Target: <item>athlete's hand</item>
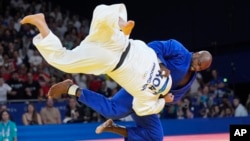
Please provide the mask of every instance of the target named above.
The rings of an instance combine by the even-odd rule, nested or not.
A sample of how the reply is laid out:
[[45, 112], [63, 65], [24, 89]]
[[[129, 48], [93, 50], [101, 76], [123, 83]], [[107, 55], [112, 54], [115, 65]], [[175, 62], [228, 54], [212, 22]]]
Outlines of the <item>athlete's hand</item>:
[[166, 103], [170, 103], [174, 101], [174, 95], [171, 93], [166, 94], [164, 97], [163, 97]]
[[170, 70], [166, 68], [163, 64], [159, 63], [161, 64], [159, 64], [160, 66], [162, 76], [167, 77], [170, 75]]

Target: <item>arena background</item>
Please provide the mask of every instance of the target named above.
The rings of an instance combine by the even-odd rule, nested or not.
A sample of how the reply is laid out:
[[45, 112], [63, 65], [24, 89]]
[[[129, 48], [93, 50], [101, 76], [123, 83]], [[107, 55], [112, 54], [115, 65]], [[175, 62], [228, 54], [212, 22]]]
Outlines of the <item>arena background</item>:
[[219, 0], [221, 1], [213, 0], [206, 1], [192, 0], [185, 1], [179, 0], [170, 0], [166, 1], [160, 0], [139, 1], [129, 0], [84, 0], [79, 4], [68, 1], [52, 0], [51, 2], [56, 5], [60, 2], [62, 8], [70, 9], [71, 12], [76, 13], [91, 19], [93, 10], [97, 4], [102, 4], [125, 3], [128, 11], [128, 19], [135, 20], [136, 24], [131, 36], [132, 38], [141, 39], [147, 42], [154, 40], [163, 40], [173, 38], [178, 40], [184, 44], [189, 50], [194, 51], [205, 49], [210, 51], [214, 57], [212, 67], [217, 69], [228, 81], [228, 82], [235, 91], [242, 99], [246, 99], [247, 95], [250, 91], [250, 75], [248, 74], [250, 71], [250, 55], [249, 57], [250, 49], [250, 39], [249, 35], [250, 31], [250, 5], [248, 1], [228, 0]]
[[[248, 1], [230, 0], [211, 0], [207, 1], [191, 0], [187, 1], [179, 0], [166, 1], [160, 0], [139, 1], [131, 0], [84, 0], [80, 2], [64, 0], [44, 0], [50, 1], [55, 5], [59, 5], [63, 8], [68, 9], [73, 13], [77, 13], [90, 19], [94, 8], [98, 4], [102, 4], [125, 3], [128, 11], [128, 19], [135, 20], [136, 25], [132, 33], [131, 38], [140, 39], [148, 42], [152, 40], [163, 40], [173, 38], [178, 40], [184, 44], [189, 50], [194, 51], [204, 49], [208, 50], [213, 54], [214, 58], [212, 68], [216, 68], [227, 79], [229, 84], [234, 90], [236, 95], [240, 96], [244, 101], [250, 92], [250, 65], [250, 37], [249, 39], [250, 23], [250, 5]], [[89, 124], [59, 125], [27, 126], [18, 126], [19, 136], [20, 141], [46, 140], [51, 141], [61, 140], [68, 141], [88, 139], [107, 138], [118, 138], [119, 136], [107, 133], [108, 134], [97, 135], [93, 132], [95, 128], [99, 123]], [[178, 121], [180, 120], [163, 120], [164, 131], [165, 135], [192, 134], [217, 133], [224, 133], [228, 134], [229, 124], [250, 124], [249, 117], [246, 118], [209, 119], [205, 120], [198, 119]], [[25, 106], [15, 105], [13, 104], [8, 106], [14, 111], [10, 111], [16, 116], [22, 113], [14, 113], [21, 110], [14, 110], [19, 108], [24, 110]], [[4, 11], [4, 3], [9, 0], [0, 0], [0, 11]], [[65, 111], [59, 103], [58, 107], [63, 111]], [[126, 122], [128, 123], [120, 123], [130, 125], [134, 123]]]

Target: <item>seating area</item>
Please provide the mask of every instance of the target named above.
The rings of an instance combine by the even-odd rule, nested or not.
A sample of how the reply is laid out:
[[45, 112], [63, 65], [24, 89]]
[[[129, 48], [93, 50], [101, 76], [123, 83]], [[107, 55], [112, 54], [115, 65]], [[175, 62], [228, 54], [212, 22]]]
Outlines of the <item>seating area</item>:
[[[32, 126], [18, 126], [18, 141], [63, 141], [76, 141], [104, 139], [121, 138], [120, 136], [114, 134], [108, 133], [99, 134], [99, 135], [95, 134], [95, 129], [99, 123], [90, 123], [86, 124], [74, 124], [54, 125]], [[241, 124], [250, 123], [250, 118], [246, 117], [240, 118], [227, 118], [205, 119], [196, 119], [188, 120], [190, 119], [180, 120], [162, 120], [163, 127], [165, 136], [182, 135], [202, 134], [219, 133], [225, 133], [229, 134], [229, 128], [231, 124]], [[135, 124], [132, 122], [118, 122], [118, 124], [131, 126]]]

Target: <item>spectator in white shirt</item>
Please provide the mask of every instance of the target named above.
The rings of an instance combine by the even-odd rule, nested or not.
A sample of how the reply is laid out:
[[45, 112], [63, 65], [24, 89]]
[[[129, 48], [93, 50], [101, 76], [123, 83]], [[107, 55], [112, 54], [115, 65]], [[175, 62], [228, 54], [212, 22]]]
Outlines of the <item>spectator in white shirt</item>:
[[236, 117], [244, 117], [248, 116], [248, 113], [246, 107], [241, 103], [239, 98], [237, 97], [236, 96], [233, 100], [233, 104], [235, 108], [234, 115]]
[[1, 76], [0, 78], [0, 103], [5, 103], [7, 100], [7, 94], [13, 89], [6, 83], [5, 83], [3, 78]]
[[35, 49], [32, 56], [29, 57], [29, 62], [31, 66], [35, 67], [40, 65], [41, 64], [42, 64], [43, 59], [39, 52]]

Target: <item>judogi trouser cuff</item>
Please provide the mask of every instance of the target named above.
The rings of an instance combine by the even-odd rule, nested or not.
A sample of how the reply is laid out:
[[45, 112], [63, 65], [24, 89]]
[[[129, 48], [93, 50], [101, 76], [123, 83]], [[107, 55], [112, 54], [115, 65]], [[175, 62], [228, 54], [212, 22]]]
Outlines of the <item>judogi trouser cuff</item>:
[[71, 95], [76, 96], [77, 91], [79, 88], [80, 87], [74, 84], [70, 86], [68, 90], [68, 94]]

